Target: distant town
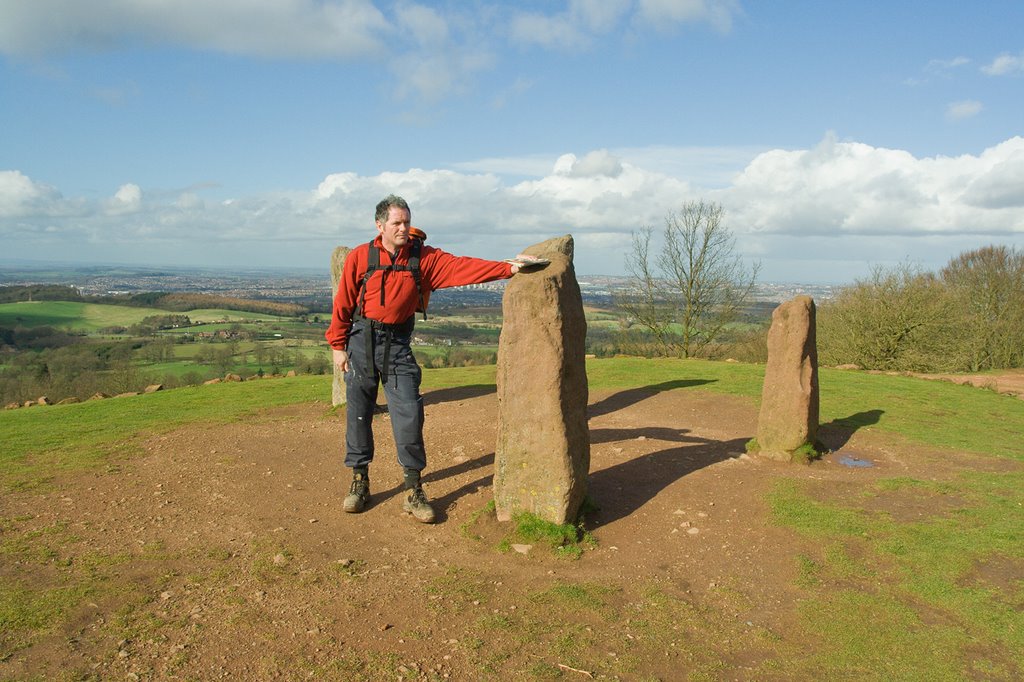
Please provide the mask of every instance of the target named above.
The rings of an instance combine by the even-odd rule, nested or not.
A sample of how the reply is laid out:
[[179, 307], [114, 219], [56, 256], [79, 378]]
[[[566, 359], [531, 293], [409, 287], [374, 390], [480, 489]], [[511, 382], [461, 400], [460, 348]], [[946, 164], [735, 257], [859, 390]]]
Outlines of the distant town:
[[[329, 311], [333, 292], [329, 273], [310, 270], [264, 269], [244, 269], [153, 268], [120, 266], [22, 265], [0, 265], [0, 286], [39, 284], [59, 284], [76, 287], [83, 295], [135, 294], [150, 291], [203, 293], [250, 299], [295, 302], [314, 310]], [[500, 281], [437, 291], [431, 301], [447, 305], [493, 305], [499, 303], [506, 281]], [[758, 282], [754, 300], [764, 302], [781, 302], [798, 295], [809, 295], [819, 302], [832, 298], [839, 285]], [[595, 306], [611, 303], [615, 293], [628, 287], [629, 278], [620, 276], [580, 275], [578, 279], [584, 301]]]

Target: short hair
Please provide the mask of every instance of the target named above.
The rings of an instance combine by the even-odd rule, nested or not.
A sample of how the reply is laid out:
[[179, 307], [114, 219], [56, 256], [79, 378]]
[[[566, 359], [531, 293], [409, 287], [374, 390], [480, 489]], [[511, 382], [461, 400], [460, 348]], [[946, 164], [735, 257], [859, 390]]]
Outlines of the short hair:
[[375, 221], [386, 222], [391, 208], [396, 207], [408, 211], [411, 218], [411, 210], [407, 202], [401, 197], [393, 194], [389, 194], [377, 204], [376, 208], [375, 217]]

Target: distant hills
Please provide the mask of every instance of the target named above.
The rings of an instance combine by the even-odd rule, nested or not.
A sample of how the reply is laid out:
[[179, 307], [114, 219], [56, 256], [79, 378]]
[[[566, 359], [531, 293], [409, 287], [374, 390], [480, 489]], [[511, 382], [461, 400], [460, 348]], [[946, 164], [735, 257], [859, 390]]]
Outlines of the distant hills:
[[[62, 263], [39, 263], [0, 261], [0, 297], [7, 286], [50, 285], [72, 287], [82, 296], [132, 296], [144, 293], [194, 293], [249, 300], [262, 300], [296, 304], [305, 308], [304, 312], [324, 312], [330, 310], [333, 291], [328, 268], [246, 268], [226, 267], [222, 269], [115, 265], [77, 265]], [[777, 303], [802, 294], [810, 295], [818, 302], [832, 298], [839, 286], [823, 284], [778, 283], [758, 283], [754, 300], [764, 303]], [[438, 303], [454, 305], [499, 305], [504, 283], [500, 281], [486, 285], [438, 291]], [[627, 277], [604, 275], [578, 275], [584, 300], [589, 304], [608, 305], [616, 293], [630, 282]]]

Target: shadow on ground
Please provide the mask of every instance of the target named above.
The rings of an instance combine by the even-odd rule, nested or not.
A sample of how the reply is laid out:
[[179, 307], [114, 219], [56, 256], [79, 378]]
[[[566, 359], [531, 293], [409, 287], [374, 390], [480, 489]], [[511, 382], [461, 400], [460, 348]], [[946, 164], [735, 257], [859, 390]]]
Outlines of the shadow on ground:
[[455, 387], [433, 390], [423, 394], [423, 405], [428, 405], [469, 399], [491, 394], [496, 392], [496, 386], [492, 384], [476, 384], [471, 385]]
[[462, 498], [477, 492], [481, 489], [491, 486], [493, 477], [494, 452], [489, 454], [435, 471], [424, 476], [424, 482], [434, 481], [463, 474], [469, 472], [480, 470], [480, 476], [443, 496], [431, 500], [437, 516], [437, 523], [441, 523], [447, 520], [447, 511]]
[[[743, 453], [746, 439], [740, 438], [727, 441], [718, 441], [689, 436], [687, 429], [647, 427], [635, 429], [595, 429], [591, 431], [591, 444], [634, 440], [638, 438], [679, 443], [682, 447], [671, 447], [637, 457], [589, 474], [588, 495], [598, 508], [597, 512], [587, 515], [587, 527], [593, 529], [630, 515], [672, 483], [686, 475], [721, 461], [736, 457]], [[425, 474], [424, 483], [430, 483], [472, 472], [479, 472], [479, 476], [444, 495], [431, 500], [437, 514], [437, 524], [447, 520], [446, 512], [462, 498], [490, 487], [493, 482], [494, 452], [483, 456]], [[375, 494], [375, 500], [402, 494], [401, 487], [397, 487]]]
[[588, 406], [587, 415], [591, 418], [603, 415], [617, 411], [651, 397], [661, 392], [681, 388], [693, 387], [711, 383], [717, 380], [693, 379], [691, 380], [674, 380], [648, 386], [624, 390]]
[[743, 453], [746, 439], [742, 438], [725, 441], [718, 441], [688, 436], [686, 429], [640, 428], [636, 429], [596, 429], [591, 432], [592, 443], [620, 441], [642, 437], [684, 444], [680, 447], [670, 447], [652, 452], [591, 473], [589, 480], [589, 496], [599, 510], [588, 516], [587, 527], [597, 528], [630, 515], [654, 497], [662, 490], [684, 476], [719, 462], [737, 457]]
[[818, 432], [818, 440], [832, 451], [837, 451], [846, 445], [852, 436], [858, 429], [878, 423], [885, 411], [878, 409], [874, 409], [856, 413], [846, 417], [836, 419], [826, 424], [821, 425]]

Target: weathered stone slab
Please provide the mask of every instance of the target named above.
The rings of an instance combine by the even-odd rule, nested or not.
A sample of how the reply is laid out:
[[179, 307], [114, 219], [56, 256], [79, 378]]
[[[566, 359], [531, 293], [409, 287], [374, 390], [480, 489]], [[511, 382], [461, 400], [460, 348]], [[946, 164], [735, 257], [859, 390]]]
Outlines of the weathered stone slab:
[[[332, 296], [336, 295], [345, 260], [351, 248], [343, 246], [339, 246], [334, 249], [331, 258]], [[332, 383], [332, 406], [338, 406], [346, 405], [347, 400], [344, 373], [334, 366], [332, 361], [333, 378]]]
[[809, 296], [799, 296], [778, 306], [773, 312], [768, 338], [768, 354], [757, 433], [759, 454], [778, 461], [791, 461], [796, 450], [815, 441], [819, 420], [819, 396], [815, 304]]
[[497, 381], [499, 408], [494, 484], [496, 509], [499, 520], [508, 520], [515, 512], [529, 512], [559, 525], [575, 520], [586, 493], [590, 461], [590, 445], [586, 411], [588, 392], [584, 353], [586, 326], [580, 290], [573, 267], [573, 239], [568, 235], [528, 247], [526, 254], [550, 259], [549, 265], [522, 271], [508, 282], [503, 299], [503, 325], [499, 343]]

